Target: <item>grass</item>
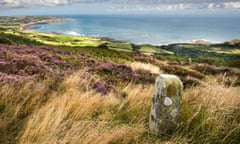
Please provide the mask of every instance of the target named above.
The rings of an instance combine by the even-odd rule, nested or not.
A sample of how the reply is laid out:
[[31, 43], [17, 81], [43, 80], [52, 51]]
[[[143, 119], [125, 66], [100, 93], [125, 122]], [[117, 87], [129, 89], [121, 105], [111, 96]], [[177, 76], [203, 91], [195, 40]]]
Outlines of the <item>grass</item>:
[[136, 71], [139, 70], [145, 70], [151, 72], [153, 74], [160, 74], [164, 72], [161, 72], [160, 67], [157, 66], [149, 63], [137, 62], [130, 62], [132, 63], [127, 63], [127, 65], [129, 65], [132, 69]]
[[214, 84], [215, 85], [210, 85], [206, 87], [201, 87], [187, 90], [184, 94], [183, 101], [184, 99], [183, 110], [182, 112], [183, 120], [187, 122], [182, 126], [184, 127], [180, 131], [184, 137], [187, 134], [192, 142], [203, 143], [230, 143], [234, 144], [239, 142], [240, 129], [239, 124], [239, 115], [240, 117], [239, 108], [239, 88], [227, 88], [222, 85], [218, 85]]
[[119, 143], [184, 143], [188, 142], [193, 143], [223, 143], [234, 144], [239, 142], [239, 136], [240, 132], [239, 121], [240, 115], [239, 111], [240, 97], [239, 95], [240, 91], [239, 87], [226, 87], [221, 84], [215, 84], [185, 90], [183, 94], [182, 117], [181, 124], [175, 133], [171, 136], [165, 136], [159, 137], [149, 134], [148, 127], [148, 121], [152, 98], [154, 90], [154, 85], [136, 85], [130, 83], [122, 87], [121, 91], [125, 93], [124, 97], [115, 93], [110, 93], [104, 96], [89, 87], [91, 84], [87, 81], [81, 80], [82, 72], [77, 72], [67, 77], [63, 82], [60, 82], [55, 90], [51, 90], [46, 83], [38, 82], [28, 82], [20, 84], [0, 86], [1, 94], [5, 97], [1, 97], [1, 102], [3, 106], [1, 116], [7, 118], [8, 121], [2, 119], [0, 130], [2, 143], [7, 139], [11, 139], [11, 137], [16, 137], [18, 143]]
[[[42, 33], [33, 32], [29, 32], [25, 31], [26, 32], [14, 31], [3, 31], [2, 34], [5, 35], [7, 36], [5, 37], [13, 37], [12, 39], [12, 41], [14, 37], [19, 37], [20, 41], [22, 39], [27, 39], [31, 42], [27, 42], [27, 41], [24, 43], [24, 41], [20, 44], [32, 44], [34, 43], [31, 41], [35, 41], [39, 43], [35, 45], [37, 45], [43, 44], [41, 45], [57, 46], [76, 47], [74, 46], [83, 47], [87, 47], [85, 46], [92, 47], [97, 47], [102, 44], [106, 42], [101, 40], [100, 39], [84, 37], [68, 36], [52, 34]], [[20, 42], [18, 41], [17, 41], [18, 43]]]
[[[92, 143], [111, 144], [119, 143], [126, 144], [130, 143], [149, 144], [156, 143], [169, 144], [202, 143], [210, 143], [237, 144], [240, 140], [240, 94], [239, 80], [240, 76], [239, 65], [239, 41], [235, 40], [220, 44], [176, 44], [165, 46], [135, 45], [130, 43], [84, 37], [74, 37], [61, 35], [19, 31], [15, 28], [10, 29], [5, 27], [0, 27], [0, 42], [6, 45], [0, 45], [0, 97], [0, 143], [18, 143], [22, 144], [33, 143]], [[180, 77], [185, 87], [182, 100], [181, 122], [173, 135], [163, 135], [158, 137], [150, 134], [148, 126], [149, 116], [154, 90], [154, 78], [161, 73], [173, 74]], [[193, 64], [188, 63], [189, 56], [193, 59]]]
[[[166, 46], [160, 46], [160, 48], [169, 51], [173, 52], [175, 54], [170, 55], [168, 54], [164, 54], [168, 56], [166, 58], [172, 61], [188, 61], [188, 58], [192, 58], [193, 62], [198, 63], [205, 63], [217, 65], [223, 65], [228, 66], [229, 62], [236, 59], [239, 59], [238, 47], [237, 44], [231, 45], [232, 41], [221, 44], [173, 44]], [[161, 59], [163, 59], [164, 58], [162, 54], [155, 53], [155, 55]]]
[[173, 55], [175, 53], [167, 50], [161, 49], [155, 46], [149, 45], [141, 45], [137, 47], [139, 47], [139, 51], [138, 49], [139, 52], [149, 55], [160, 54], [166, 55], [165, 54], [169, 55]]
[[149, 109], [151, 102], [151, 94], [147, 97], [143, 94], [151, 90], [153, 93], [153, 87], [145, 86], [147, 87], [129, 85], [122, 90], [129, 94], [126, 98], [119, 97], [112, 93], [104, 97], [92, 90], [86, 91], [86, 87], [87, 83], [79, 83], [79, 73], [76, 73], [64, 81], [61, 85], [62, 93], [54, 93], [48, 101], [40, 108], [36, 110], [28, 121], [21, 137], [20, 138], [20, 143], [43, 143], [68, 142], [72, 143], [76, 142], [89, 143], [105, 143], [125, 141], [126, 143], [130, 142], [134, 139], [141, 136], [141, 132], [145, 130], [145, 123], [147, 122]]
[[109, 42], [107, 46], [108, 46], [109, 49], [120, 51], [127, 52], [133, 52], [132, 45], [130, 43], [120, 42]]

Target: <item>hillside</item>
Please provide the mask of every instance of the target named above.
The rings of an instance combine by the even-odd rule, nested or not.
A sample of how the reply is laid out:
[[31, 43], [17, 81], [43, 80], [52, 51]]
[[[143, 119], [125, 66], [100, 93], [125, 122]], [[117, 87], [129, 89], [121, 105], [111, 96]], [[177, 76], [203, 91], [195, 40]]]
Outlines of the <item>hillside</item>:
[[[218, 143], [235, 144], [240, 141], [240, 72], [239, 68], [240, 48], [240, 40], [235, 40], [219, 44], [173, 44], [164, 46], [136, 45], [125, 42], [112, 41], [108, 39], [103, 39], [84, 37], [74, 37], [55, 34], [48, 34], [24, 31], [11, 27], [1, 26], [0, 33], [0, 143], [124, 143]], [[161, 73], [174, 74], [180, 77], [184, 84], [181, 124], [173, 135], [165, 135], [158, 137], [150, 134], [148, 130], [148, 120], [154, 89], [155, 77]]]

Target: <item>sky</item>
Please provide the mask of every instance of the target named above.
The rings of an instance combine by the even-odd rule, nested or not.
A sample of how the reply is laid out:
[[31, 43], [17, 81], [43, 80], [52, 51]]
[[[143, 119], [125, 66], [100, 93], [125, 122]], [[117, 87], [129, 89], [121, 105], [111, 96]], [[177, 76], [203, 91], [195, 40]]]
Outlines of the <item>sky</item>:
[[240, 14], [240, 0], [0, 0], [0, 15], [40, 15], [63, 14], [109, 14], [142, 13], [199, 13], [199, 12], [203, 13], [210, 12], [225, 13]]

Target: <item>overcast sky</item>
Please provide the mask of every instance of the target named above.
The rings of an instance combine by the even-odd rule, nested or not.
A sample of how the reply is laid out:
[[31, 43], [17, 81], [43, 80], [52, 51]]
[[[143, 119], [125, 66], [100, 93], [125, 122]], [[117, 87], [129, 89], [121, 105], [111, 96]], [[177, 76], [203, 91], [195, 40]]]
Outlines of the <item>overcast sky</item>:
[[101, 13], [105, 14], [112, 13], [155, 13], [164, 12], [169, 13], [178, 11], [184, 11], [184, 12], [188, 11], [192, 12], [193, 11], [207, 11], [205, 10], [212, 11], [240, 11], [240, 0], [0, 0], [0, 15], [32, 15], [65, 14], [96, 14]]

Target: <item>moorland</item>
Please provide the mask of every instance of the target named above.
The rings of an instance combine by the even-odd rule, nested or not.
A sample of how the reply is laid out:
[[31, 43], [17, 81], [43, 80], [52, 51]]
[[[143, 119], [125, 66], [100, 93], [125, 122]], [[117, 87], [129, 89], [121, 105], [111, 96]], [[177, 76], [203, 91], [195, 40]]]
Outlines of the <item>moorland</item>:
[[[35, 23], [66, 21], [53, 17], [0, 17], [0, 138], [0, 143], [123, 143], [218, 143], [235, 144], [240, 142], [240, 40], [230, 40], [223, 43], [215, 44], [201, 42], [195, 43], [180, 43], [160, 46], [146, 45], [138, 45], [127, 42], [115, 41], [105, 38], [78, 37], [51, 33], [41, 33], [23, 30], [25, 25], [30, 26]], [[148, 124], [151, 102], [153, 95], [155, 78], [162, 73], [177, 75], [182, 80], [184, 87], [182, 103], [181, 122], [174, 134], [158, 137], [149, 133]]]

